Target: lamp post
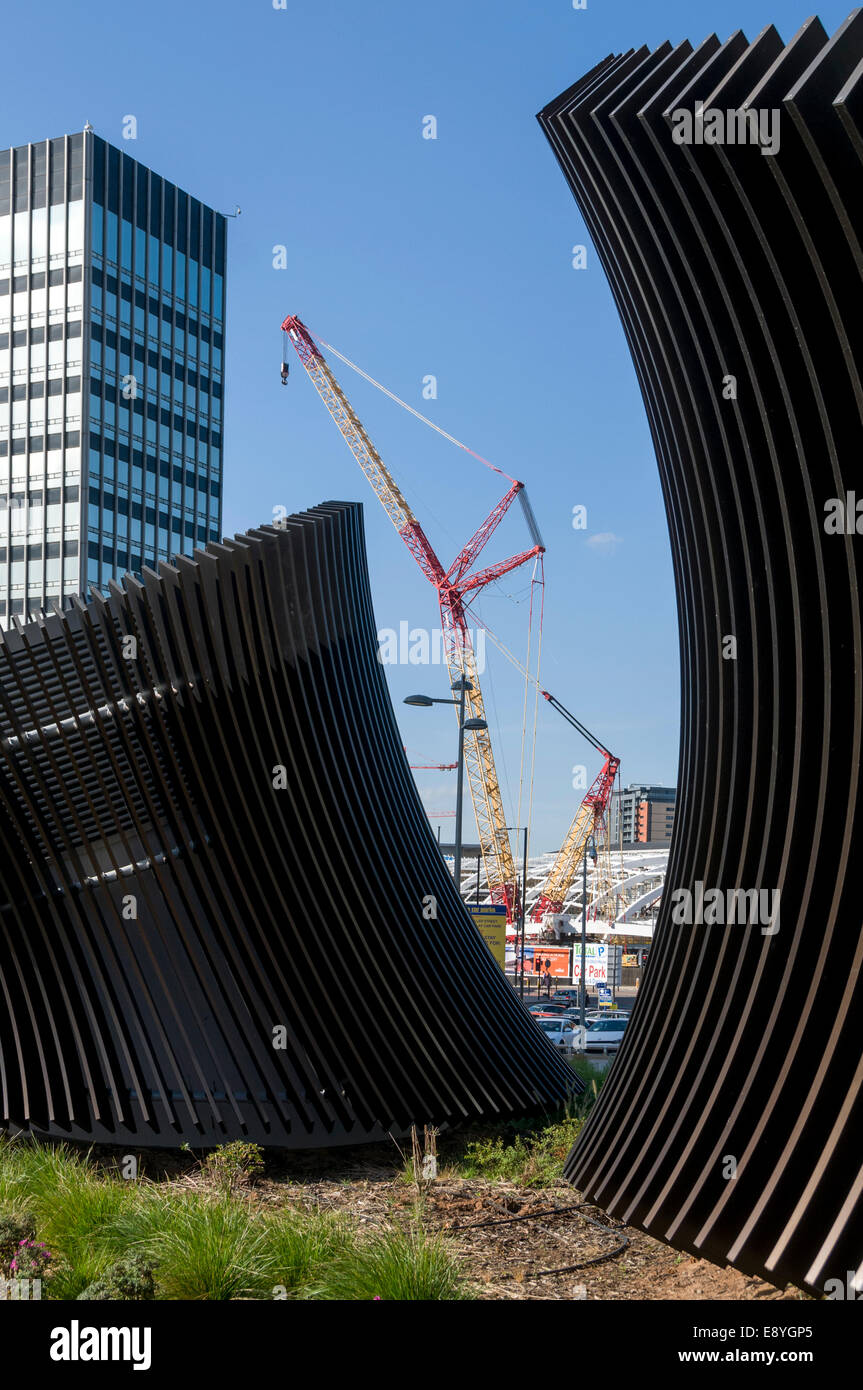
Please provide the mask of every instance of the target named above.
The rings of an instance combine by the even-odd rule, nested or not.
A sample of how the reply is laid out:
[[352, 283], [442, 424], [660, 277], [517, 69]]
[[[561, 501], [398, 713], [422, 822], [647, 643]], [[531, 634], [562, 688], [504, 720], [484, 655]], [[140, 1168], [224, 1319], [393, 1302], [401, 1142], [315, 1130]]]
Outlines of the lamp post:
[[586, 921], [587, 899], [587, 862], [588, 854], [596, 862], [596, 848], [594, 836], [591, 834], [583, 858], [583, 898], [581, 944], [581, 961], [580, 998], [581, 1002], [580, 1017], [583, 1039], [585, 1035], [586, 1019]]
[[528, 827], [506, 826], [507, 831], [523, 831], [523, 866], [519, 933], [521, 941], [520, 997], [523, 1001], [524, 993], [524, 962], [525, 944], [526, 910], [527, 870]]
[[413, 706], [428, 707], [436, 703], [455, 705], [459, 707], [459, 735], [458, 748], [454, 859], [454, 877], [457, 890], [461, 896], [462, 836], [463, 804], [464, 738], [465, 731], [480, 731], [488, 728], [486, 721], [475, 718], [465, 720], [466, 698], [467, 692], [473, 689], [472, 683], [463, 676], [452, 683], [452, 689], [458, 693], [458, 699], [444, 699], [422, 695], [413, 695], [405, 698], [404, 703]]

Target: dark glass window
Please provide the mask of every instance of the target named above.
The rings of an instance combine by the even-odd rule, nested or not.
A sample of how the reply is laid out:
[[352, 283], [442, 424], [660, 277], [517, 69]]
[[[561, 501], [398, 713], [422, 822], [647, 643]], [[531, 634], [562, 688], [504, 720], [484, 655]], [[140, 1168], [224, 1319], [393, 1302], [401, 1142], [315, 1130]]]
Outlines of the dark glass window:
[[52, 205], [63, 202], [65, 198], [65, 142], [63, 138], [57, 138], [50, 141], [50, 165], [49, 188], [49, 200]]
[[49, 285], [53, 287], [61, 285], [64, 283], [64, 270], [61, 268], [50, 269], [49, 276]]

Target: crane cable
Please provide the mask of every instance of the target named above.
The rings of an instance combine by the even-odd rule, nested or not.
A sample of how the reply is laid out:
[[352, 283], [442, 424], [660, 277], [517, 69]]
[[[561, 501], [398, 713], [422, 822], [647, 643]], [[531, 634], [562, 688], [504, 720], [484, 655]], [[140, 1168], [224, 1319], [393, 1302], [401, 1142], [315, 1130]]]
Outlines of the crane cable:
[[[534, 594], [535, 585], [539, 583], [542, 590], [538, 634], [536, 689], [532, 741], [527, 824], [531, 824], [532, 814], [536, 745], [538, 720], [539, 677], [541, 662], [544, 607], [544, 568], [542, 556], [538, 556], [534, 564], [534, 570], [530, 585], [530, 598], [527, 657], [523, 672], [525, 677], [520, 771], [517, 821], [521, 825], [525, 754], [525, 742], [527, 735], [527, 707], [533, 626]], [[538, 566], [542, 577], [537, 581], [536, 576]]]
[[525, 660], [525, 670], [523, 712], [521, 739], [518, 800], [517, 804], [516, 825], [521, 826], [524, 773], [526, 732], [527, 728], [527, 706], [529, 685], [526, 672], [530, 669], [533, 626], [533, 584], [536, 568], [534, 564], [534, 574], [531, 578], [529, 600], [529, 613], [527, 643], [527, 652]]
[[489, 469], [515, 483], [517, 480], [434, 423], [392, 392], [381, 383], [373, 378], [322, 338], [318, 337], [317, 341], [342, 362], [400, 406], [448, 440], [480, 462]]
[[465, 606], [465, 610], [469, 611], [479, 627], [483, 628], [493, 643], [504, 656], [527, 681], [533, 684], [539, 694], [545, 693], [539, 679], [533, 675], [521, 661], [496, 635], [489, 625], [479, 615], [468, 602]]
[[[529, 793], [527, 823], [529, 827], [532, 823], [536, 751], [540, 686], [539, 681], [541, 666], [544, 613], [544, 571], [543, 556], [538, 557], [541, 577], [539, 582], [541, 587], [537, 658], [537, 675], [535, 691], [535, 700]], [[525, 900], [524, 907], [525, 917], [527, 910], [527, 883], [525, 882], [523, 890]]]

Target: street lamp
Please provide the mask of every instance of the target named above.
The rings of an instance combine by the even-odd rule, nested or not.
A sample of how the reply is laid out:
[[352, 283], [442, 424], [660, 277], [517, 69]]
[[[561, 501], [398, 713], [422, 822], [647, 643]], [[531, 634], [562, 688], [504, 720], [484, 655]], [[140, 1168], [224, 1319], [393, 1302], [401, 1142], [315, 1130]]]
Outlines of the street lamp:
[[404, 703], [413, 706], [428, 707], [436, 703], [456, 705], [459, 709], [459, 732], [457, 774], [457, 790], [454, 856], [454, 879], [460, 896], [461, 889], [463, 792], [464, 747], [464, 735], [466, 731], [475, 732], [488, 729], [487, 722], [477, 718], [465, 719], [466, 698], [467, 692], [473, 689], [472, 683], [462, 676], [452, 683], [452, 689], [458, 693], [458, 699], [443, 699], [420, 694], [406, 697]]
[[520, 997], [523, 1001], [524, 993], [524, 967], [525, 945], [526, 913], [527, 867], [528, 827], [506, 826], [507, 831], [523, 831], [523, 867], [520, 912], [520, 925], [519, 932], [521, 939]]
[[588, 854], [596, 864], [597, 854], [594, 836], [591, 834], [583, 856], [583, 896], [581, 946], [581, 961], [580, 998], [581, 1002], [580, 1017], [583, 1039], [586, 1021], [585, 1015], [586, 991], [586, 923], [587, 901], [587, 862]]

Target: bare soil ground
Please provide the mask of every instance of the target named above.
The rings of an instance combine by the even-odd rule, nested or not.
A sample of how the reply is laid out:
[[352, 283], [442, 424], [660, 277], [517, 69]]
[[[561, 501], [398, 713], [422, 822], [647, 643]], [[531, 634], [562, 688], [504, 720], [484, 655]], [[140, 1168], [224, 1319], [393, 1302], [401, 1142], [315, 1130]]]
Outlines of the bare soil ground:
[[[566, 1184], [540, 1190], [524, 1188], [512, 1183], [444, 1177], [429, 1185], [421, 1200], [425, 1230], [443, 1232], [458, 1250], [468, 1277], [486, 1300], [775, 1300], [808, 1298], [804, 1292], [789, 1286], [783, 1290], [759, 1279], [682, 1254], [582, 1203], [579, 1194]], [[301, 1206], [345, 1213], [360, 1224], [408, 1223], [418, 1201], [416, 1187], [390, 1173], [352, 1181], [266, 1182], [256, 1189], [255, 1201]]]
[[[471, 1283], [484, 1300], [742, 1301], [809, 1300], [809, 1294], [791, 1285], [780, 1288], [762, 1280], [678, 1251], [611, 1218], [600, 1209], [583, 1202], [580, 1194], [563, 1180], [544, 1188], [526, 1187], [513, 1182], [463, 1178], [443, 1165], [439, 1179], [425, 1186], [421, 1197], [389, 1146], [371, 1146], [361, 1150], [339, 1149], [306, 1153], [268, 1152], [267, 1175], [247, 1191], [251, 1204], [305, 1208], [342, 1213], [360, 1225], [408, 1224], [420, 1201], [425, 1230], [441, 1232], [454, 1244]], [[155, 1150], [145, 1163], [148, 1178], [184, 1186], [202, 1181], [189, 1156]]]

